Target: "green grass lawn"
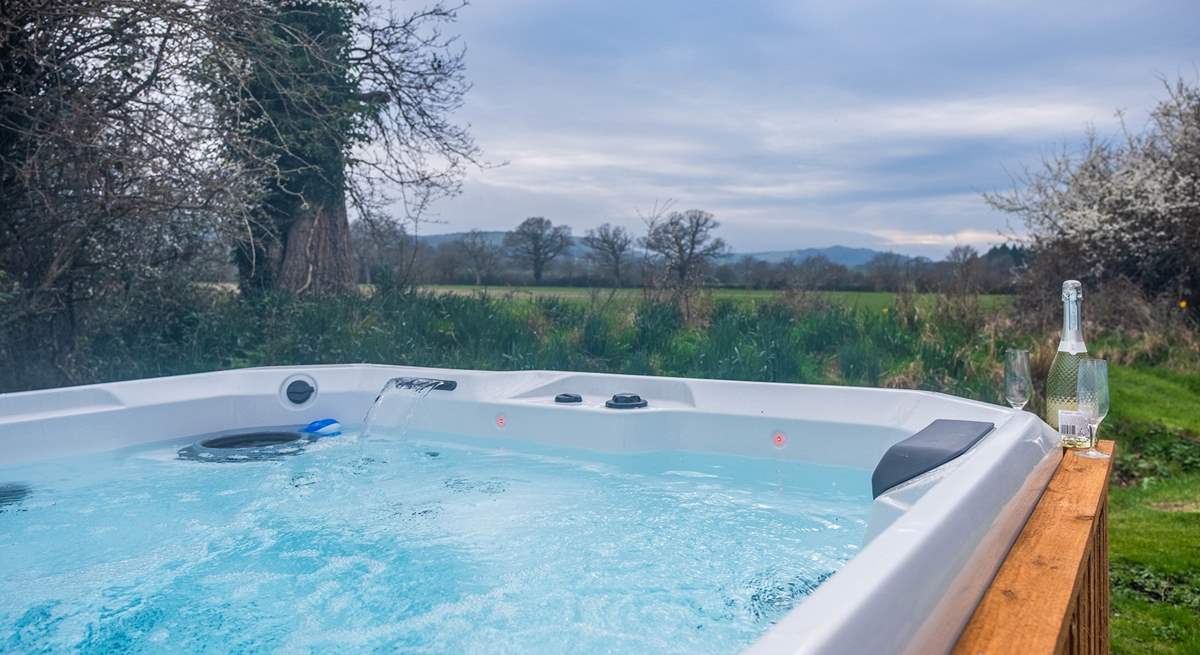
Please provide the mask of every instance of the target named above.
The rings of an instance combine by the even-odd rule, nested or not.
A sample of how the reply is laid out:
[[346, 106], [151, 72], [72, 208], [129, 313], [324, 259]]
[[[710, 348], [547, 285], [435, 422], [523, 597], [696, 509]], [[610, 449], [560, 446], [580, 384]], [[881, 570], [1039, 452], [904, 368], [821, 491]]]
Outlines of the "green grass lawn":
[[[466, 295], [484, 293], [501, 296], [509, 294], [516, 298], [556, 297], [561, 299], [586, 301], [594, 297], [602, 301], [612, 294], [617, 301], [624, 303], [635, 302], [642, 297], [642, 290], [637, 288], [623, 288], [615, 290], [604, 288], [544, 286], [498, 286], [452, 285], [425, 285], [423, 289], [442, 293]], [[873, 311], [878, 311], [894, 302], [897, 294], [890, 292], [860, 291], [823, 291], [814, 293], [846, 305]], [[780, 297], [784, 293], [778, 290], [760, 289], [715, 288], [708, 291], [714, 301], [762, 301]], [[980, 296], [980, 305], [986, 309], [994, 307], [1008, 298], [1004, 295], [991, 294]], [[918, 302], [930, 301], [934, 294], [918, 294]]]
[[1200, 373], [1180, 373], [1162, 369], [1115, 367], [1110, 373], [1113, 411], [1117, 416], [1148, 422], [1158, 421], [1170, 427], [1187, 431], [1195, 435], [1200, 435]]
[[1112, 651], [1117, 654], [1200, 653], [1200, 440], [1200, 373], [1183, 373], [1151, 368], [1114, 367], [1111, 373], [1113, 401], [1108, 438], [1117, 438], [1119, 452], [1117, 478], [1110, 490], [1110, 553], [1113, 584]]

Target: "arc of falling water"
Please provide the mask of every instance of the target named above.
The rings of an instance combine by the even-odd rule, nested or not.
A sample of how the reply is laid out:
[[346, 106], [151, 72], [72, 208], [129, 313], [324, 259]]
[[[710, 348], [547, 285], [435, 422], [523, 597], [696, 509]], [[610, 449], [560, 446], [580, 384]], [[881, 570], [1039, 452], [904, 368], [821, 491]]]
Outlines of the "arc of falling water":
[[425, 378], [397, 377], [390, 379], [384, 384], [364, 418], [364, 425], [362, 433], [363, 438], [370, 436], [372, 430], [375, 426], [376, 416], [385, 399], [391, 395], [402, 392], [411, 392], [404, 395], [411, 399], [406, 412], [402, 417], [399, 426], [401, 438], [405, 435], [417, 408], [421, 401], [434, 390], [440, 387], [445, 388], [446, 380]]

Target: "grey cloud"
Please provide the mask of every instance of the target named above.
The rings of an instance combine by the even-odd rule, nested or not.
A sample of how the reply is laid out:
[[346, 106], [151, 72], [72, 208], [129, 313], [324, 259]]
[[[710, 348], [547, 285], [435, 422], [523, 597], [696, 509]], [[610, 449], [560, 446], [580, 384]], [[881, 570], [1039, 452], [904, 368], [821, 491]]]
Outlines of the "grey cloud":
[[941, 254], [958, 242], [981, 244], [1008, 225], [984, 206], [978, 192], [1008, 185], [1008, 171], [1034, 162], [1053, 145], [1078, 140], [1089, 123], [1102, 131], [1115, 131], [1114, 109], [1124, 109], [1135, 128], [1161, 92], [1157, 75], [1195, 74], [1200, 48], [1188, 26], [1200, 23], [1200, 5], [1168, 2], [1152, 11], [1135, 3], [1057, 3], [929, 2], [915, 8], [901, 3], [753, 2], [704, 5], [683, 2], [570, 4], [525, 0], [465, 9], [461, 21], [475, 88], [463, 112], [490, 161], [509, 161], [508, 166], [470, 173], [462, 196], [438, 203], [442, 231], [509, 227], [528, 215], [544, 215], [582, 229], [606, 220], [636, 224], [636, 211], [668, 198], [717, 213], [727, 240], [742, 250], [845, 244], [887, 247], [918, 254]]

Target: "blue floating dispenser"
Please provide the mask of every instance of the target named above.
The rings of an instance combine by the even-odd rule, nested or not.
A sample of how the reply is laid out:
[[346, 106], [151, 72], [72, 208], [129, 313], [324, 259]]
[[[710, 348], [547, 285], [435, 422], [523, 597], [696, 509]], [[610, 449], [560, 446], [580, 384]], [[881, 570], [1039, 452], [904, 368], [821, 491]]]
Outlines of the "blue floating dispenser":
[[337, 420], [330, 418], [326, 418], [311, 422], [301, 430], [301, 432], [318, 436], [319, 437], [326, 437], [337, 436], [341, 434], [341, 425]]

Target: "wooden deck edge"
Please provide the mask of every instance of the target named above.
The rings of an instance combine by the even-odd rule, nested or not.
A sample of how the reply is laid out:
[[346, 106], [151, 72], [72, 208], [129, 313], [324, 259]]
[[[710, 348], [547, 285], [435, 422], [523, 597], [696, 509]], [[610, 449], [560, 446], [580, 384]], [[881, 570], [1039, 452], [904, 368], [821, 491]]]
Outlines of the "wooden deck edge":
[[[1109, 652], [1109, 591], [1107, 519], [1107, 487], [1114, 459], [1082, 458], [1077, 451], [1068, 450], [953, 650], [956, 655], [1038, 654], [1105, 655]], [[1097, 448], [1112, 455], [1115, 447], [1112, 441], [1102, 441]]]

